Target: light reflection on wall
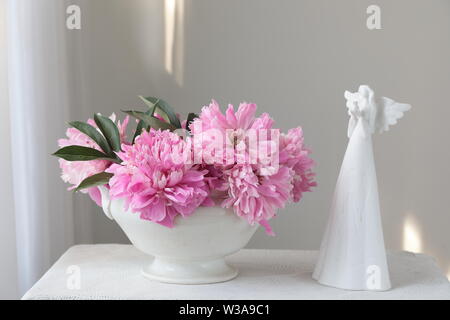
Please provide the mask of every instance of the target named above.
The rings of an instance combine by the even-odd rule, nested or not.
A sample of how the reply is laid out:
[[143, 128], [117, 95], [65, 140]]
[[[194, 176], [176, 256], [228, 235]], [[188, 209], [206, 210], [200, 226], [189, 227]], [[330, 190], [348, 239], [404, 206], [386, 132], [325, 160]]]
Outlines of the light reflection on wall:
[[180, 87], [183, 85], [184, 41], [184, 0], [165, 0], [164, 6], [165, 28], [165, 68], [167, 73], [174, 76], [177, 83]]
[[164, 6], [165, 28], [165, 68], [167, 72], [171, 75], [173, 72], [173, 51], [175, 32], [175, 20], [176, 4], [176, 0], [165, 0]]
[[419, 225], [416, 220], [412, 215], [407, 215], [404, 222], [403, 229], [403, 249], [407, 251], [418, 253], [422, 252], [422, 239]]
[[175, 54], [175, 79], [178, 85], [181, 87], [183, 86], [184, 64], [184, 4], [184, 0], [176, 0], [176, 24], [175, 47], [176, 51]]

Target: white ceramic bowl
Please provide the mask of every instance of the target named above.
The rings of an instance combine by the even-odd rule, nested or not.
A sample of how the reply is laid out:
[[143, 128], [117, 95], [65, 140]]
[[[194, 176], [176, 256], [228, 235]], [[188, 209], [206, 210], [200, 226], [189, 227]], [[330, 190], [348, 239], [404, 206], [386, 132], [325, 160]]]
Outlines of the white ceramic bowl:
[[227, 281], [237, 276], [237, 270], [226, 263], [224, 257], [238, 251], [246, 245], [257, 229], [258, 225], [251, 226], [244, 220], [236, 216], [232, 210], [216, 207], [199, 207], [194, 214], [186, 218], [176, 217], [174, 228], [168, 228], [153, 222], [140, 219], [139, 214], [123, 210], [123, 200], [116, 200], [110, 201], [108, 190], [101, 186], [103, 210], [108, 217], [116, 221], [136, 248], [154, 257], [150, 263], [142, 268], [143, 275], [149, 278], [168, 283], [189, 284], [201, 284]]

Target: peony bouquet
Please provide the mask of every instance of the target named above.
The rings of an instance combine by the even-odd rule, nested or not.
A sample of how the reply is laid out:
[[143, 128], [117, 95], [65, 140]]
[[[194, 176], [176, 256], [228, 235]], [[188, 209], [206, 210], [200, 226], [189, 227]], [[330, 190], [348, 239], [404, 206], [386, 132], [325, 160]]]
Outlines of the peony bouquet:
[[[148, 107], [145, 112], [132, 110], [124, 111], [127, 115], [123, 121], [118, 121], [113, 113], [109, 118], [98, 114], [86, 122], [69, 122], [71, 127], [66, 131], [67, 138], [58, 140], [60, 149], [53, 154], [59, 158], [63, 180], [73, 185], [68, 189], [86, 193], [101, 206], [101, 194], [98, 187], [103, 185], [108, 188], [111, 199], [124, 199], [125, 209], [140, 215], [141, 219], [149, 220], [167, 227], [173, 227], [175, 219], [179, 216], [185, 218], [194, 213], [197, 207], [218, 205], [232, 209], [234, 213], [252, 225], [257, 223], [263, 226], [268, 234], [274, 235], [268, 222], [288, 201], [299, 202], [303, 193], [315, 186], [312, 160], [309, 156], [310, 151], [304, 146], [302, 129], [298, 127], [284, 133], [273, 127], [274, 121], [266, 112], [256, 117], [256, 105], [252, 103], [241, 103], [236, 111], [230, 104], [224, 114], [215, 100], [203, 107], [199, 115], [190, 113], [184, 122], [165, 101], [152, 97], [140, 97]], [[133, 135], [127, 136], [127, 127], [130, 121], [130, 116], [136, 119], [136, 128]]]

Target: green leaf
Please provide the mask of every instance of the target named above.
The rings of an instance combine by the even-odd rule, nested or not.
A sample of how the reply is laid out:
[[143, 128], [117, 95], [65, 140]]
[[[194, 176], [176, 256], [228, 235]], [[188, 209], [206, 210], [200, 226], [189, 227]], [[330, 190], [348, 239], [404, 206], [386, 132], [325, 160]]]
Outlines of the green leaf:
[[143, 112], [130, 110], [126, 111], [127, 110], [122, 110], [123, 112], [136, 118], [142, 121], [149, 126], [157, 130], [159, 129], [164, 130], [168, 130], [173, 131], [177, 128], [169, 123], [164, 122], [154, 117]]
[[[144, 129], [148, 131], [150, 127], [148, 124], [147, 124], [142, 120], [140, 120], [137, 125], [135, 133], [132, 140], [132, 144], [134, 144], [134, 142], [137, 136], [139, 136], [142, 132], [143, 128]], [[150, 115], [151, 111], [152, 110], [147, 110], [145, 113], [145, 114]]]
[[145, 97], [139, 96], [152, 110], [152, 114], [156, 111], [156, 107], [157, 108], [164, 112], [167, 116], [170, 123], [177, 128], [181, 128], [181, 124], [177, 116], [174, 111], [167, 102], [161, 99], [154, 97]]
[[75, 121], [73, 122], [69, 122], [69, 125], [75, 128], [81, 132], [85, 134], [98, 144], [103, 151], [108, 154], [111, 154], [112, 150], [104, 136], [95, 128], [92, 126], [84, 122]]
[[95, 114], [94, 117], [95, 122], [100, 130], [103, 134], [111, 148], [115, 151], [120, 151], [121, 149], [120, 140], [120, 136], [119, 131], [117, 127], [112, 120], [99, 114]]
[[166, 112], [164, 112], [162, 108], [159, 105], [160, 99], [157, 99], [154, 103], [148, 100], [144, 97], [143, 96], [139, 96], [139, 97], [149, 108], [149, 115], [154, 116], [155, 113], [157, 112], [159, 116], [161, 116], [166, 122], [170, 123], [170, 119]]
[[198, 118], [198, 115], [194, 113], [189, 113], [187, 119], [186, 125], [186, 129], [190, 131], [189, 126], [193, 121], [196, 118]]
[[92, 148], [81, 146], [75, 145], [67, 146], [60, 149], [56, 151], [53, 155], [59, 157], [68, 161], [87, 161], [100, 159], [107, 160], [114, 162], [120, 162], [117, 158], [112, 158], [108, 155], [107, 155], [102, 152]]
[[92, 187], [103, 185], [108, 183], [110, 179], [113, 175], [112, 173], [102, 172], [97, 174], [96, 174], [89, 177], [83, 180], [74, 191], [80, 191], [80, 190]]

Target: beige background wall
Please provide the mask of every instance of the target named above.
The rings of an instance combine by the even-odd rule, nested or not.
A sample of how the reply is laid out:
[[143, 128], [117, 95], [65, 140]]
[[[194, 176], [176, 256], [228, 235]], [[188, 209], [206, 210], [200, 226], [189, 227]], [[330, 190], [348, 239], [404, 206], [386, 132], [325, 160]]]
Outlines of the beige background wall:
[[[176, 12], [173, 18], [163, 1], [139, 0], [80, 0], [83, 22], [81, 31], [68, 31], [74, 64], [80, 64], [79, 72], [71, 76], [75, 84], [80, 83], [75, 100], [78, 104], [77, 115], [82, 119], [92, 115], [94, 109], [106, 113], [138, 105], [137, 94], [150, 94], [166, 99], [183, 114], [200, 108], [214, 98], [223, 104], [245, 100], [257, 102], [260, 112], [269, 111], [283, 129], [301, 125], [304, 129], [307, 144], [313, 149], [319, 186], [313, 193], [307, 194], [301, 204], [288, 206], [272, 223], [277, 236], [272, 239], [259, 230], [248, 246], [256, 248], [318, 249], [326, 222], [330, 200], [347, 142], [346, 133], [347, 117], [343, 94], [345, 89], [356, 90], [360, 83], [370, 84], [380, 94], [412, 104], [413, 108], [393, 131], [374, 138], [384, 229], [387, 247], [397, 250], [406, 248], [435, 256], [443, 269], [450, 275], [450, 172], [449, 127], [450, 111], [448, 94], [450, 87], [450, 1], [442, 0], [422, 1], [383, 1], [349, 0], [343, 1], [197, 0], [175, 1]], [[117, 242], [126, 241], [120, 230], [85, 199], [77, 195], [76, 204], [80, 210], [77, 233], [83, 240], [88, 233], [94, 242]], [[366, 9], [371, 3], [381, 6], [382, 29], [369, 31], [366, 26]]]

